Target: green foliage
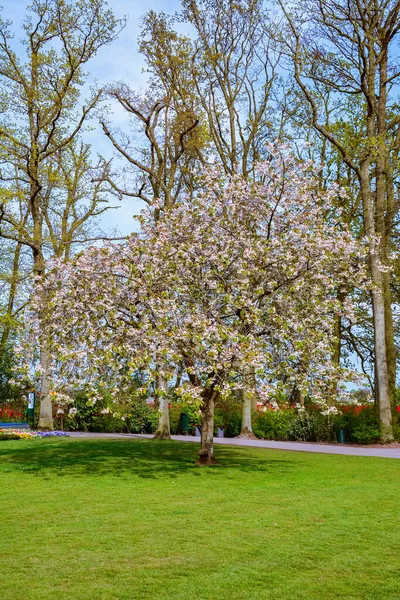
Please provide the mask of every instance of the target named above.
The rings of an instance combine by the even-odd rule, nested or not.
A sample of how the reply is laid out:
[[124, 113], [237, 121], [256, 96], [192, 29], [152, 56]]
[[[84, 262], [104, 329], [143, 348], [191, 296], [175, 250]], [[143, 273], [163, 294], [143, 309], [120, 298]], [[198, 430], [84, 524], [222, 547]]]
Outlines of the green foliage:
[[363, 423], [358, 426], [354, 428], [351, 434], [351, 442], [359, 444], [371, 444], [379, 442], [380, 438], [380, 431], [378, 426], [370, 425]]
[[353, 443], [364, 444], [377, 443], [380, 438], [379, 422], [375, 407], [371, 406], [344, 406], [342, 415], [335, 418], [334, 423], [334, 427], [335, 431], [342, 428], [345, 432], [346, 440]]
[[393, 433], [395, 441], [400, 442], [400, 423], [396, 422], [393, 426]]
[[231, 411], [227, 424], [225, 427], [225, 437], [235, 437], [240, 434], [241, 426], [241, 413]]
[[132, 433], [152, 433], [156, 430], [158, 422], [158, 413], [153, 406], [149, 406], [143, 399], [133, 404], [126, 418], [126, 423], [128, 430]]
[[239, 404], [235, 394], [233, 394], [223, 399], [219, 399], [216, 405], [214, 418], [217, 427], [222, 427], [225, 432], [225, 436], [231, 438], [235, 437], [240, 434], [241, 426], [241, 404]]
[[182, 409], [181, 405], [177, 403], [172, 403], [169, 412], [170, 428], [171, 434], [176, 435], [180, 434], [180, 416]]
[[325, 416], [315, 411], [303, 409], [299, 411], [296, 416], [289, 425], [288, 432], [288, 439], [294, 441], [317, 442], [324, 442], [331, 441], [333, 425], [332, 420]]
[[396, 441], [400, 441], [400, 388], [398, 387], [395, 391], [395, 407], [393, 423], [393, 430], [394, 438]]
[[199, 426], [201, 422], [201, 416], [199, 408], [197, 404], [175, 401], [170, 404], [169, 412], [170, 426], [171, 434], [175, 435], [179, 435], [181, 432], [180, 421], [181, 417], [181, 413], [188, 413], [189, 417], [189, 433], [193, 435], [195, 426]]
[[0, 408], [10, 405], [16, 410], [20, 412], [25, 412], [26, 406], [20, 388], [10, 384], [10, 380], [12, 380], [15, 374], [14, 372], [15, 360], [13, 351], [13, 347], [10, 343], [5, 349], [1, 357], [0, 368]]
[[253, 419], [252, 424], [254, 433], [258, 438], [274, 440], [289, 440], [289, 431], [296, 418], [296, 412], [292, 409], [287, 410], [276, 410], [258, 411], [253, 414]]
[[155, 430], [158, 420], [158, 414], [152, 405], [148, 405], [143, 398], [137, 398], [134, 400], [128, 400], [123, 404], [118, 404], [118, 412], [116, 412], [116, 407], [110, 396], [107, 394], [95, 404], [90, 401], [84, 392], [80, 392], [75, 395], [74, 402], [74, 407], [77, 412], [73, 417], [68, 416], [63, 424], [66, 430], [72, 430], [89, 431], [107, 433], [120, 433], [124, 432], [137, 433], [151, 433]]
[[95, 415], [90, 426], [87, 430], [99, 433], [122, 433], [127, 432], [127, 426], [125, 422], [119, 418], [111, 414], [107, 415]]
[[[101, 408], [105, 408], [105, 403], [99, 401], [95, 406], [88, 401], [88, 398], [84, 392], [76, 392], [74, 399], [74, 405], [73, 405], [77, 412], [73, 417], [67, 416], [64, 422], [64, 428], [67, 430], [72, 430], [91, 431], [97, 414]], [[57, 418], [56, 427], [59, 425]]]

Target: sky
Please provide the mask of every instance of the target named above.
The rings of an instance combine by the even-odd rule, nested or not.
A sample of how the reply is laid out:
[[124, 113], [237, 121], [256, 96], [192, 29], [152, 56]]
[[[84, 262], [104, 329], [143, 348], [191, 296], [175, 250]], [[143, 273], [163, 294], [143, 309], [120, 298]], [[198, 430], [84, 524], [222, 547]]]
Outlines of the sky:
[[[137, 49], [137, 40], [140, 29], [140, 19], [148, 10], [161, 11], [172, 14], [179, 9], [180, 3], [175, 0], [108, 0], [108, 5], [113, 11], [117, 18], [127, 17], [127, 25], [114, 43], [101, 49], [88, 65], [89, 77], [89, 84], [97, 81], [100, 86], [105, 84], [123, 80], [133, 89], [143, 89], [146, 85], [147, 74], [143, 72], [144, 63]], [[128, 198], [121, 202], [117, 210], [108, 211], [102, 219], [101, 226], [107, 232], [117, 229], [121, 235], [126, 235], [138, 228], [132, 216], [140, 211], [144, 206], [142, 202], [138, 200]], [[1, 0], [2, 12], [2, 18], [14, 22], [11, 30], [15, 32], [15, 50], [21, 37], [18, 29], [26, 13], [26, 7], [30, 4], [30, 0]], [[94, 155], [99, 154], [111, 156], [111, 145], [98, 126], [95, 130], [86, 134], [86, 140], [91, 143]], [[114, 113], [113, 123], [121, 125], [122, 114]]]

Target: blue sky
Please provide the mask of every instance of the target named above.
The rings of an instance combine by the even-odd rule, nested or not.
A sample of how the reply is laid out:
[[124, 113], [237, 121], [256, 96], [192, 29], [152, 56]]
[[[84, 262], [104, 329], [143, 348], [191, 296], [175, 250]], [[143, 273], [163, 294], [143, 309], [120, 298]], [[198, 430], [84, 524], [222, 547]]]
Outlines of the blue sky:
[[[143, 71], [143, 62], [137, 50], [137, 40], [139, 32], [140, 19], [148, 10], [163, 11], [167, 13], [173, 13], [179, 9], [179, 2], [171, 0], [109, 0], [108, 4], [117, 17], [128, 16], [127, 27], [121, 32], [118, 39], [111, 45], [101, 49], [98, 54], [87, 66], [90, 73], [89, 83], [96, 81], [101, 85], [114, 81], [125, 80], [133, 89], [144, 88], [146, 84], [146, 75]], [[125, 199], [118, 210], [108, 212], [101, 223], [106, 231], [117, 228], [121, 234], [126, 235], [136, 228], [135, 222], [131, 217], [143, 207], [143, 203], [130, 199]], [[21, 36], [18, 29], [26, 13], [26, 8], [31, 2], [27, 0], [3, 0], [1, 4], [3, 8], [1, 18], [13, 21], [12, 29], [15, 33], [15, 42], [17, 46]], [[94, 154], [110, 155], [111, 151], [110, 144], [98, 127], [97, 129], [85, 135], [93, 148]], [[121, 124], [121, 114], [115, 113], [114, 119], [117, 124]]]

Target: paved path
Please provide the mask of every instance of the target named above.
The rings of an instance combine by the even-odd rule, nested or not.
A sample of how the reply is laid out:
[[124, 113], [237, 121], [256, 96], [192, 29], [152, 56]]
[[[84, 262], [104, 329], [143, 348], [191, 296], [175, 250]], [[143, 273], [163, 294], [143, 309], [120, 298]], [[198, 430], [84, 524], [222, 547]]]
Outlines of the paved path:
[[[355, 456], [367, 456], [400, 459], [400, 447], [373, 447], [351, 446], [344, 445], [290, 442], [262, 440], [253, 440], [233, 438], [214, 438], [214, 443], [223, 445], [242, 446], [283, 450], [332, 454], [348, 455]], [[70, 432], [70, 437], [95, 438], [138, 438], [151, 439], [153, 435], [141, 434], [117, 434], [78, 432]], [[171, 438], [176, 441], [193, 442], [200, 443], [200, 437], [175, 435]]]

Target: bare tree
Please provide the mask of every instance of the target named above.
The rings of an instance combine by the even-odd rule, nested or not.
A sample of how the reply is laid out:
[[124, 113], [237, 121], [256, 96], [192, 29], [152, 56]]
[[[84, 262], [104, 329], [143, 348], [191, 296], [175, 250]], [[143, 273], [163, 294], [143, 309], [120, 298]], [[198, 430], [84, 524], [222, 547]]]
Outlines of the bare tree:
[[260, 0], [241, 0], [235, 3], [225, 0], [183, 0], [183, 18], [194, 27], [196, 34], [193, 44], [192, 63], [192, 76], [196, 91], [206, 116], [214, 151], [227, 174], [240, 173], [245, 179], [254, 175], [254, 164], [266, 154], [265, 142], [276, 134], [272, 125], [275, 107], [273, 100], [274, 85], [278, 82], [279, 53], [270, 32], [272, 24]]
[[110, 139], [118, 157], [123, 159], [124, 166], [120, 173], [113, 173], [109, 162], [106, 178], [114, 192], [121, 197], [125, 196], [137, 198], [151, 206], [156, 198], [161, 201], [163, 209], [167, 210], [171, 208], [183, 193], [193, 193], [195, 172], [194, 168], [197, 160], [197, 151], [201, 149], [203, 143], [198, 131], [200, 119], [193, 111], [181, 106], [171, 96], [163, 95], [149, 101], [145, 95], [140, 95], [131, 91], [127, 85], [121, 83], [108, 87], [109, 96], [121, 105], [129, 116], [132, 130], [128, 133], [114, 128], [103, 118], [101, 122], [105, 134]]

